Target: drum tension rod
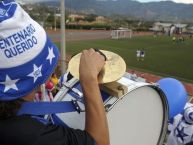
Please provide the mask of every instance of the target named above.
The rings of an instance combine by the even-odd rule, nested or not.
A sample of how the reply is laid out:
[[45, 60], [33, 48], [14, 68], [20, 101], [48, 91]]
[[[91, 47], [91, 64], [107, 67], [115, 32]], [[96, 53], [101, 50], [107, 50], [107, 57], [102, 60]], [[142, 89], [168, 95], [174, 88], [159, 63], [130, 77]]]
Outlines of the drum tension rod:
[[81, 112], [85, 112], [85, 110], [81, 109], [79, 105], [77, 100], [73, 100], [73, 98], [71, 101], [77, 112], [80, 114]]
[[108, 112], [112, 109], [113, 105], [114, 104], [107, 104], [103, 107], [105, 107], [105, 111]]
[[75, 94], [80, 98], [84, 97], [83, 96], [83, 93], [76, 88], [72, 88], [66, 85], [64, 85], [64, 86]]

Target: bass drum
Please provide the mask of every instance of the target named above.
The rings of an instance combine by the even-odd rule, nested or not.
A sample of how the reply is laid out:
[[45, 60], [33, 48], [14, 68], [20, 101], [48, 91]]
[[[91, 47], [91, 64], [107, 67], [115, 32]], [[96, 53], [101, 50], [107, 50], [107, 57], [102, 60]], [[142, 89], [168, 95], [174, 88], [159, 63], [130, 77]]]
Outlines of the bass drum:
[[[104, 105], [106, 109], [107, 113], [108, 122], [110, 135], [110, 144], [113, 145], [162, 145], [164, 141], [167, 130], [168, 112], [168, 106], [165, 95], [163, 93], [156, 85], [140, 82], [136, 82], [127, 78], [128, 77], [124, 76], [118, 82], [128, 87], [129, 92], [120, 98], [114, 97], [109, 95], [105, 92], [101, 91], [102, 96], [104, 101]], [[79, 82], [75, 81], [69, 83], [67, 87], [63, 87], [55, 97], [55, 101], [66, 101], [77, 100], [80, 107], [84, 110], [84, 105], [83, 96]], [[84, 129], [85, 125], [85, 112], [78, 113], [77, 111], [72, 113], [65, 113], [57, 114], [58, 118], [63, 121], [66, 126], [77, 129]]]

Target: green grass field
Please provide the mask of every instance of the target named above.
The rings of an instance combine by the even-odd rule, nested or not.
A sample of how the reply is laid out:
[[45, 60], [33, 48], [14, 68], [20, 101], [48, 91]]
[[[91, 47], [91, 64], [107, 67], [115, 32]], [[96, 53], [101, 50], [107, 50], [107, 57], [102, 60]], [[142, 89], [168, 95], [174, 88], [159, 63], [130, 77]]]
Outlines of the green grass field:
[[[170, 37], [163, 36], [159, 36], [155, 38], [152, 36], [144, 36], [142, 37], [135, 37], [131, 39], [112, 40], [108, 39], [100, 40], [78, 41], [67, 42], [67, 53], [74, 54], [79, 52], [84, 49], [91, 48], [91, 47], [96, 48], [113, 51], [123, 57], [126, 63], [128, 68], [138, 70], [144, 72], [148, 72], [166, 77], [174, 77], [183, 81], [189, 82], [193, 83], [193, 39], [188, 39], [184, 42], [180, 43], [173, 43]], [[143, 47], [146, 51], [146, 56], [144, 61], [137, 61], [136, 56], [136, 50], [139, 49], [143, 49]]]

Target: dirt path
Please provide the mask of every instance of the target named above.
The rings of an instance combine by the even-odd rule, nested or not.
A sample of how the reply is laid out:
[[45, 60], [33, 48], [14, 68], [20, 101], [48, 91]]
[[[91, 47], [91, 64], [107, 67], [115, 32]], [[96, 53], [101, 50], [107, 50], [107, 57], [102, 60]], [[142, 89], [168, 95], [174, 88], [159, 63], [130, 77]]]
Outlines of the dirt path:
[[[66, 41], [75, 41], [86, 40], [103, 39], [110, 39], [111, 37], [111, 31], [101, 30], [66, 30]], [[60, 30], [55, 30], [57, 31], [51, 30], [46, 30], [46, 31], [50, 37], [54, 42], [60, 42], [61, 37]], [[139, 36], [152, 35], [152, 33], [150, 32], [133, 32], [133, 36]]]
[[[155, 83], [156, 82], [162, 78], [161, 76], [153, 75], [155, 74], [144, 73], [137, 71], [129, 69], [128, 72], [130, 73], [134, 72], [137, 76], [141, 77], [147, 80], [147, 82], [151, 83], [151, 82]], [[193, 96], [193, 84], [183, 82], [184, 85], [187, 91], [190, 96]]]

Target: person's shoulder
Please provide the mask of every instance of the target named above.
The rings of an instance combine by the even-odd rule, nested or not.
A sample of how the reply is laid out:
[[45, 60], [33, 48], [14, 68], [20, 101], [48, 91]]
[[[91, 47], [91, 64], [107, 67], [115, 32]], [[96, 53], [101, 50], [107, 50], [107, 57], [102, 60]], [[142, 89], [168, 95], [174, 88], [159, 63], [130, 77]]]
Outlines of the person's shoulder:
[[191, 142], [190, 142], [184, 145], [193, 145], [193, 141]]
[[41, 128], [43, 124], [36, 119], [29, 116], [15, 116], [17, 117], [8, 118], [10, 119], [1, 120], [0, 122], [0, 126], [1, 130], [3, 128], [7, 130], [19, 130], [25, 127], [25, 130], [29, 130], [28, 129], [32, 131], [38, 129], [40, 129]]
[[8, 145], [17, 144], [22, 144], [20, 145], [26, 144], [30, 145], [34, 143], [35, 143], [36, 139], [37, 141], [39, 131], [43, 128], [43, 124], [37, 120], [32, 118], [29, 116], [16, 116], [18, 117], [14, 117], [4, 120], [0, 120], [0, 138], [4, 140], [4, 144]]
[[[93, 139], [86, 131], [82, 130], [78, 130], [70, 128], [66, 128], [62, 126], [58, 125], [54, 125], [50, 123], [45, 124], [36, 118], [34, 118], [30, 116], [18, 116], [20, 117], [16, 117], [2, 121], [0, 121], [0, 133], [1, 137], [3, 137], [7, 144], [11, 145], [16, 141], [20, 140], [20, 142], [16, 142], [15, 144], [23, 144], [29, 142], [32, 144], [34, 143], [38, 145], [47, 144], [54, 144], [57, 142], [58, 144], [71, 145], [91, 145], [95, 144]], [[9, 139], [12, 138], [12, 140]]]

